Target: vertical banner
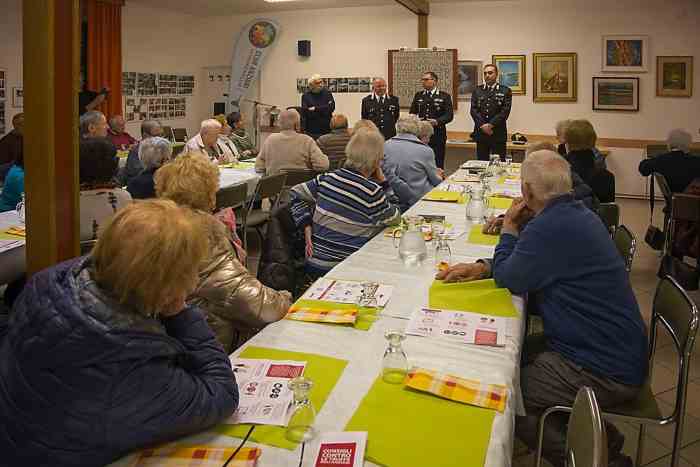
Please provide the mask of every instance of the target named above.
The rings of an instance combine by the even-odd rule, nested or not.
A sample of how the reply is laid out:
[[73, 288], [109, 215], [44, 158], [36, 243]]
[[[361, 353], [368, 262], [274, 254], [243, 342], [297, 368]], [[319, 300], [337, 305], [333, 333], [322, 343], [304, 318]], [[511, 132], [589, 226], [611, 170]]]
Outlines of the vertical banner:
[[255, 19], [246, 25], [240, 32], [234, 48], [231, 65], [231, 79], [227, 107], [228, 111], [240, 111], [240, 101], [246, 94], [258, 76], [266, 55], [277, 39], [280, 30], [277, 22], [267, 19]]

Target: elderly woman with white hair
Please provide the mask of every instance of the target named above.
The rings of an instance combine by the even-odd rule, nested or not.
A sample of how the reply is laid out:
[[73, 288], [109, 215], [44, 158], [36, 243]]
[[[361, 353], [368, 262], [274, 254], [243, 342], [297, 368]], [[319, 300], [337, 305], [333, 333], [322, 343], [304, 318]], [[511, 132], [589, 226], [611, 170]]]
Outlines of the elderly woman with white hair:
[[385, 156], [382, 167], [402, 211], [406, 210], [434, 187], [440, 184], [444, 178], [444, 172], [436, 166], [434, 151], [425, 142], [421, 137], [429, 139], [432, 134], [432, 127], [428, 122], [425, 128], [414, 114], [399, 118], [396, 126], [398, 135], [386, 141], [384, 149]]
[[172, 146], [169, 141], [161, 137], [153, 137], [144, 140], [140, 143], [138, 153], [140, 161], [144, 168], [141, 173], [128, 182], [127, 188], [133, 199], [147, 199], [156, 197], [154, 178], [155, 172], [166, 162], [172, 157]]
[[[525, 342], [521, 383], [526, 415], [516, 417], [516, 435], [533, 449], [536, 445], [539, 416], [551, 406], [572, 404], [580, 387], [591, 386], [603, 410], [618, 406], [637, 397], [647, 377], [648, 365], [646, 329], [622, 259], [600, 218], [572, 196], [571, 172], [568, 163], [553, 151], [533, 152], [523, 163], [521, 172], [523, 199], [515, 201], [506, 214], [502, 231], [493, 259], [470, 264], [458, 264], [437, 275], [448, 282], [493, 277], [498, 285], [516, 294], [525, 294], [541, 313], [546, 343], [541, 335], [530, 336]], [[566, 419], [549, 419], [544, 431], [544, 457], [555, 466], [565, 466]], [[625, 437], [611, 424], [607, 424], [609, 466], [632, 466], [631, 460], [620, 452]]]
[[331, 132], [330, 124], [332, 115], [335, 110], [335, 102], [332, 93], [323, 86], [321, 75], [315, 74], [308, 78], [309, 90], [302, 95], [301, 102], [301, 106], [305, 113], [305, 119], [306, 133], [311, 136], [314, 140], [320, 136]]
[[188, 141], [184, 152], [205, 152], [214, 163], [221, 164], [231, 163], [236, 161], [235, 152], [232, 148], [229, 140], [222, 137], [223, 125], [215, 119], [208, 119], [201, 122], [200, 132]]
[[692, 143], [692, 136], [686, 131], [682, 129], [674, 129], [668, 134], [667, 143], [669, 152], [642, 160], [639, 165], [639, 172], [644, 176], [648, 176], [654, 173], [658, 173], [664, 176], [670, 188], [673, 193], [683, 193], [694, 179], [700, 177], [700, 157], [695, 155], [690, 154], [690, 147]]
[[316, 177], [311, 181], [297, 185], [291, 191], [291, 210], [296, 226], [304, 229], [306, 244], [306, 271], [312, 276], [321, 276], [356, 251], [386, 226], [400, 222], [400, 210], [388, 200], [385, 191], [387, 183], [381, 168], [384, 144], [384, 137], [377, 131], [362, 129], [355, 133], [346, 147], [346, 160], [343, 168]]

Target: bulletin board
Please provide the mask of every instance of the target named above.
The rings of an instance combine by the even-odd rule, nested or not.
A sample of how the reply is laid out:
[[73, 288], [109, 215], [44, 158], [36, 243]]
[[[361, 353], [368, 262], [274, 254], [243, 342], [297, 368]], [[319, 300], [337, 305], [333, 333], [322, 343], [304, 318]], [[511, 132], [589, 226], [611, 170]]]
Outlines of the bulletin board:
[[396, 49], [388, 51], [388, 81], [389, 93], [398, 97], [402, 108], [410, 108], [415, 93], [423, 89], [420, 79], [425, 71], [434, 71], [439, 77], [438, 86], [439, 90], [450, 93], [452, 97], [453, 107], [456, 111], [458, 105], [457, 94], [458, 89], [457, 70], [457, 61], [458, 53], [457, 49]]

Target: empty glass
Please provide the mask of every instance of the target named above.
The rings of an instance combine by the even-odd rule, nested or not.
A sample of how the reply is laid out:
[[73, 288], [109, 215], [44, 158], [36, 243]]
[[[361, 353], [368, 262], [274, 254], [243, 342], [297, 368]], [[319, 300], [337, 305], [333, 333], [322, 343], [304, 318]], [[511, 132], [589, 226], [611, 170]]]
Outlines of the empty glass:
[[20, 202], [16, 205], [16, 210], [20, 221], [23, 223], [25, 222], [25, 195], [26, 194], [22, 193]]
[[403, 382], [408, 371], [408, 360], [401, 344], [406, 337], [404, 331], [394, 330], [389, 330], [385, 332], [385, 337], [388, 342], [388, 346], [384, 354], [382, 365], [382, 377], [385, 382], [393, 384], [399, 384]]
[[447, 237], [445, 234], [441, 234], [441, 235], [437, 237], [437, 243], [435, 249], [435, 263], [436, 269], [440, 270], [441, 267], [447, 267], [451, 262], [451, 250], [449, 245], [447, 241]]
[[314, 427], [316, 412], [309, 398], [310, 391], [313, 386], [312, 380], [303, 376], [292, 379], [288, 384], [288, 388], [293, 392], [293, 404], [291, 408], [292, 412], [288, 424], [286, 432], [286, 438], [291, 441], [296, 442], [306, 442], [316, 437], [317, 432]]

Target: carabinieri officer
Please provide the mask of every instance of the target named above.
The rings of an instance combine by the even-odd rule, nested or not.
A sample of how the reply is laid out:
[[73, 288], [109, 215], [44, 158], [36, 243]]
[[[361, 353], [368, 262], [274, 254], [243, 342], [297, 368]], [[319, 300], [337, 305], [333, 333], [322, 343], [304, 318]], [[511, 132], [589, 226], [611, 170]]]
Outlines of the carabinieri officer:
[[395, 126], [400, 114], [399, 99], [395, 96], [388, 95], [386, 83], [383, 78], [379, 77], [373, 79], [373, 93], [362, 99], [361, 118], [370, 120], [376, 125], [387, 140], [396, 135], [396, 128]]
[[490, 154], [498, 154], [503, 158], [506, 154], [507, 127], [506, 122], [510, 114], [512, 102], [512, 92], [510, 88], [497, 82], [498, 74], [498, 69], [494, 64], [489, 64], [484, 67], [484, 84], [479, 86], [472, 92], [471, 101], [471, 116], [475, 123], [474, 134], [477, 145], [477, 156], [479, 160], [489, 160]]
[[417, 115], [420, 119], [429, 121], [434, 126], [434, 133], [429, 142], [429, 146], [434, 150], [436, 163], [439, 168], [444, 168], [445, 148], [447, 137], [446, 125], [453, 120], [453, 109], [452, 100], [450, 94], [438, 90], [437, 86], [438, 78], [436, 74], [432, 71], [428, 71], [423, 74], [422, 83], [424, 90], [415, 94], [409, 113]]

